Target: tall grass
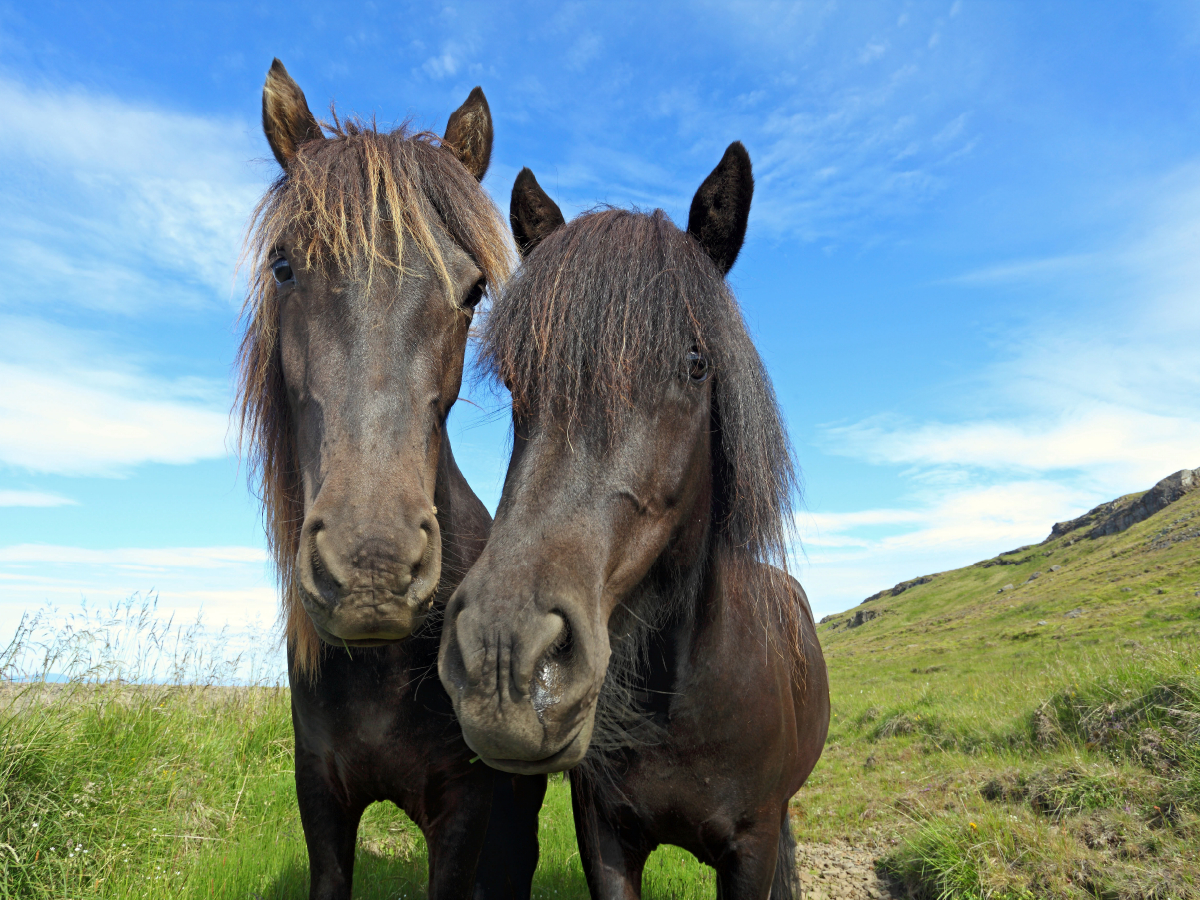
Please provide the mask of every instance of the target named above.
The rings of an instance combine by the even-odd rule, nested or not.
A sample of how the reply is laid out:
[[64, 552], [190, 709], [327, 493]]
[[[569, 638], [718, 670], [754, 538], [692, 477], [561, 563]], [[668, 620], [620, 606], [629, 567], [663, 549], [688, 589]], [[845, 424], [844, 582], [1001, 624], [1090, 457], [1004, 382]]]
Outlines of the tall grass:
[[[85, 608], [64, 617], [49, 608], [27, 617], [0, 656], [0, 898], [256, 898], [278, 900], [308, 895], [308, 864], [294, 791], [290, 699], [266, 653], [235, 652], [246, 636], [206, 630], [201, 621], [181, 625], [158, 615], [153, 597], [136, 597], [108, 608]], [[425, 897], [427, 878], [425, 843], [417, 827], [392, 804], [374, 804], [363, 817], [355, 866], [354, 897], [375, 900]], [[542, 863], [535, 879], [534, 897], [547, 900], [587, 896], [575, 841], [567, 784], [554, 780], [541, 819]], [[653, 855], [646, 873], [645, 897], [696, 900], [713, 895], [712, 873], [684, 851], [666, 847]]]

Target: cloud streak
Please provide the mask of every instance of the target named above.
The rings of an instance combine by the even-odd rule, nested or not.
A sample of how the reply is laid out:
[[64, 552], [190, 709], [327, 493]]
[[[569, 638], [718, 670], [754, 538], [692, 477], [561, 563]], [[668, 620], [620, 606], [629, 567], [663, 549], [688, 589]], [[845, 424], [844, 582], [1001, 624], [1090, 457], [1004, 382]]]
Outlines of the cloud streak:
[[247, 123], [193, 116], [131, 104], [78, 89], [33, 88], [10, 80], [0, 80], [0, 105], [6, 110], [6, 127], [0, 131], [0, 180], [8, 208], [0, 226], [0, 246], [4, 246], [10, 286], [5, 306], [74, 306], [129, 314], [162, 307], [201, 306], [229, 296], [244, 220], [271, 171], [249, 165], [262, 151]]
[[150, 462], [183, 464], [226, 455], [227, 410], [195, 401], [196, 385], [186, 380], [172, 382], [135, 372], [73, 366], [56, 368], [0, 361], [0, 380], [7, 388], [0, 396], [0, 463], [30, 472], [75, 475], [117, 475], [136, 465]]

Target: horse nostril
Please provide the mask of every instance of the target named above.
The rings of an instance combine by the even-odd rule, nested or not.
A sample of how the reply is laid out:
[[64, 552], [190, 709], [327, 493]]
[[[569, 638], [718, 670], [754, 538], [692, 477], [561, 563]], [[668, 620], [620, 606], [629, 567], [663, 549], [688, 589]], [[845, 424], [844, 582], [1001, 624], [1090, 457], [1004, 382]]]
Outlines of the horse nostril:
[[574, 638], [570, 620], [562, 610], [555, 609], [551, 614], [559, 617], [562, 621], [563, 625], [558, 635], [545, 654], [545, 658], [555, 662], [564, 663], [568, 661], [574, 652]]
[[328, 602], [334, 602], [341, 585], [341, 581], [330, 569], [329, 565], [322, 552], [323, 523], [317, 521], [310, 530], [308, 545], [308, 563], [313, 583], [320, 595]]
[[555, 610], [550, 614], [559, 619], [562, 624], [560, 631], [542, 656], [535, 669], [529, 692], [532, 705], [539, 719], [544, 725], [543, 716], [544, 712], [560, 700], [565, 686], [564, 669], [568, 668], [575, 644], [569, 618], [560, 610]]

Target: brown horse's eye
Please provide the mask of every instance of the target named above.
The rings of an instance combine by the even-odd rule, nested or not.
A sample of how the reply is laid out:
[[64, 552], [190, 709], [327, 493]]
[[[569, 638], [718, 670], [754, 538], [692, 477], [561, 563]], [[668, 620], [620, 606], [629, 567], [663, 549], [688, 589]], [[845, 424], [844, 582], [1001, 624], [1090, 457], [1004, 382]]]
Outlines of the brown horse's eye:
[[689, 379], [694, 383], [701, 384], [707, 381], [710, 373], [708, 363], [705, 357], [700, 352], [693, 350], [687, 354], [687, 371]]
[[284, 258], [278, 258], [270, 264], [273, 275], [277, 284], [282, 285], [289, 283], [294, 282], [294, 274], [288, 261]]
[[463, 302], [464, 308], [472, 312], [480, 302], [486, 288], [486, 278], [480, 278], [468, 293]]

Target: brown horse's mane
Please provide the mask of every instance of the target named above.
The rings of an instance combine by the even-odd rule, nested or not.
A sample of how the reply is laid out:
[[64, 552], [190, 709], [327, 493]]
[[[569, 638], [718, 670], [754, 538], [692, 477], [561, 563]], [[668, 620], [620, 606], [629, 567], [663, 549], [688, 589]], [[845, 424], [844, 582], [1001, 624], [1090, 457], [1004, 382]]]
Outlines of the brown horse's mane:
[[490, 309], [482, 336], [480, 366], [511, 388], [515, 415], [537, 409], [570, 434], [604, 429], [613, 424], [646, 393], [683, 373], [689, 350], [703, 352], [713, 377], [713, 416], [716, 429], [713, 527], [724, 564], [730, 567], [725, 580], [734, 603], [763, 621], [772, 644], [785, 646], [798, 675], [804, 671], [802, 635], [806, 607], [787, 572], [787, 548], [794, 533], [792, 511], [800, 490], [791, 448], [771, 384], [724, 278], [695, 239], [678, 228], [661, 209], [651, 213], [603, 208], [583, 215], [552, 232], [531, 254]]
[[304, 514], [302, 484], [278, 346], [278, 302], [270, 264], [285, 237], [302, 253], [305, 266], [319, 270], [338, 269], [368, 283], [384, 274], [398, 278], [406, 274], [402, 252], [407, 236], [444, 283], [450, 303], [452, 284], [435, 235], [440, 231], [470, 254], [494, 289], [503, 284], [512, 268], [512, 244], [500, 213], [476, 180], [434, 134], [401, 128], [386, 133], [361, 120], [339, 121], [335, 113], [332, 124], [323, 125], [330, 137], [303, 143], [288, 168], [270, 187], [251, 215], [244, 242], [243, 263], [249, 270], [249, 287], [242, 314], [245, 327], [238, 358], [238, 390], [235, 410], [240, 416], [240, 448], [247, 452], [251, 483], [259, 495], [270, 549], [281, 586], [282, 617], [298, 670], [314, 676], [320, 664], [320, 641], [298, 596], [294, 568]]

